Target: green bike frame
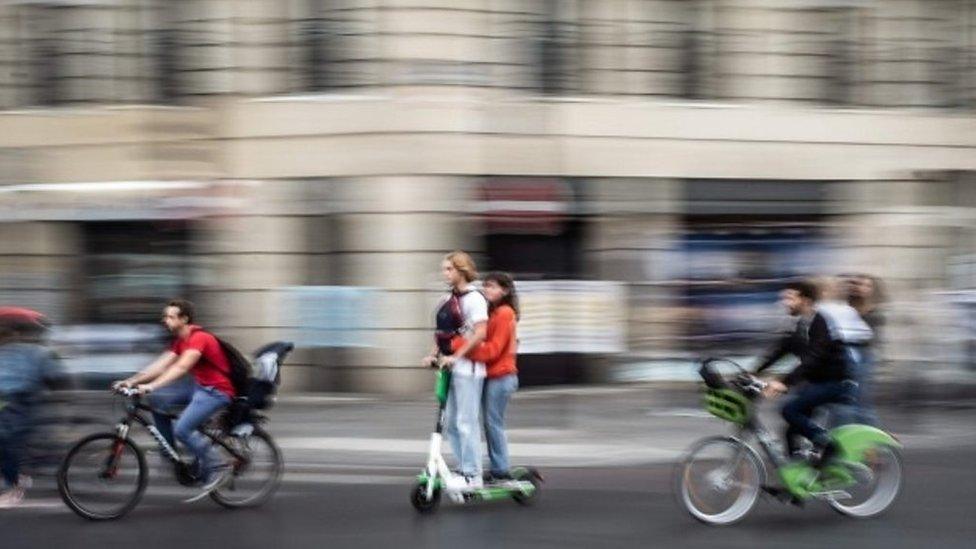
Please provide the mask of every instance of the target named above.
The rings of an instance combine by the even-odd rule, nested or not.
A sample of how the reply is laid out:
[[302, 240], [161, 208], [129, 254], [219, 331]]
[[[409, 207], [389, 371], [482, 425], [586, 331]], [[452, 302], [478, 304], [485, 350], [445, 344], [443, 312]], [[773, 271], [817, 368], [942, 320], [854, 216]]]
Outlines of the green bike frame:
[[864, 467], [871, 449], [879, 446], [902, 447], [897, 441], [887, 433], [872, 426], [857, 424], [850, 424], [833, 429], [828, 433], [838, 448], [838, 454], [833, 462], [824, 466], [822, 471], [818, 471], [805, 461], [791, 462], [778, 467], [779, 478], [792, 495], [801, 499], [808, 499], [818, 494], [845, 489], [857, 483], [852, 471]]
[[837, 459], [818, 470], [805, 461], [790, 461], [777, 450], [776, 440], [756, 416], [754, 403], [741, 393], [728, 389], [710, 389], [706, 392], [704, 404], [707, 411], [720, 418], [738, 426], [738, 433], [735, 438], [744, 444], [749, 435], [754, 435], [759, 445], [776, 469], [777, 475], [785, 488], [797, 499], [806, 500], [821, 494], [849, 487], [857, 483], [853, 470], [865, 468], [871, 449], [881, 446], [900, 448], [901, 444], [889, 434], [872, 426], [856, 424], [845, 425], [832, 430], [828, 433], [838, 447]]

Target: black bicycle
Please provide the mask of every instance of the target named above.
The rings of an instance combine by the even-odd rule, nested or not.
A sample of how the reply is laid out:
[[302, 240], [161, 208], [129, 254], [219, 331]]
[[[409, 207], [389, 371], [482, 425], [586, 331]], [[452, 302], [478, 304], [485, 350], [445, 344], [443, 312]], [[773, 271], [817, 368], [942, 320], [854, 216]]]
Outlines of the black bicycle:
[[[176, 419], [176, 415], [158, 411], [143, 402], [141, 396], [135, 389], [123, 388], [116, 392], [126, 398], [126, 414], [116, 426], [115, 431], [90, 435], [80, 440], [67, 452], [58, 472], [58, 489], [63, 500], [77, 515], [92, 520], [110, 520], [122, 517], [138, 504], [147, 487], [149, 469], [144, 451], [129, 436], [133, 422], [145, 428], [158, 444], [160, 452], [173, 466], [177, 481], [183, 486], [195, 486], [201, 484], [193, 463], [186, 460], [170, 445], [143, 412], [162, 413]], [[252, 507], [263, 504], [271, 498], [279, 486], [283, 472], [283, 461], [281, 453], [273, 438], [261, 426], [267, 418], [256, 411], [251, 411], [247, 422], [229, 431], [217, 417], [197, 430], [210, 439], [230, 466], [227, 480], [208, 494], [216, 503], [229, 508]]]

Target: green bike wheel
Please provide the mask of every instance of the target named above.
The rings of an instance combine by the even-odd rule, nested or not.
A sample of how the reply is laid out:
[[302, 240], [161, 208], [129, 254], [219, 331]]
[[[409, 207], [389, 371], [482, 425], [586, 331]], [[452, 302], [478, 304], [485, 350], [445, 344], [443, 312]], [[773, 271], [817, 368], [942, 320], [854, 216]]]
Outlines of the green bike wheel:
[[683, 461], [678, 464], [676, 471], [676, 489], [679, 502], [693, 518], [710, 525], [729, 525], [743, 519], [753, 508], [758, 500], [765, 477], [765, 470], [761, 460], [751, 448], [739, 440], [731, 437], [713, 437], [701, 440], [690, 449]]
[[858, 482], [840, 494], [831, 497], [826, 501], [834, 510], [846, 516], [857, 518], [868, 518], [880, 515], [888, 509], [896, 500], [902, 485], [903, 465], [900, 453], [895, 447], [880, 445], [867, 451], [863, 465], [865, 466], [864, 471], [856, 470], [852, 471]]

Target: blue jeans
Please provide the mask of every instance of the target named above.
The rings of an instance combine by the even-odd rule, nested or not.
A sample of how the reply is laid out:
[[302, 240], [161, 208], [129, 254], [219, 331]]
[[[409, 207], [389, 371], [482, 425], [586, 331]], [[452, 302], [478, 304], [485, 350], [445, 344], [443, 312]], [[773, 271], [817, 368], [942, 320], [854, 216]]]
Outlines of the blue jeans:
[[[182, 405], [186, 406], [175, 425], [175, 437], [189, 449], [196, 459], [203, 478], [210, 474], [216, 464], [216, 460], [211, 455], [212, 445], [209, 439], [197, 431], [198, 427], [204, 423], [215, 413], [230, 404], [231, 400], [229, 396], [212, 387], [205, 387], [182, 380], [149, 396], [152, 407], [165, 411], [171, 411]], [[159, 414], [153, 414], [155, 426], [175, 450], [174, 437], [174, 429], [170, 418]]]
[[509, 470], [509, 457], [507, 441], [505, 430], [505, 411], [512, 394], [518, 389], [518, 378], [516, 374], [511, 374], [500, 378], [486, 379], [485, 383], [483, 401], [483, 417], [485, 434], [490, 462], [490, 471], [492, 475], [498, 476], [507, 474]]
[[21, 464], [24, 457], [27, 438], [31, 426], [29, 406], [22, 406], [15, 403], [6, 403], [5, 407], [0, 411], [0, 473], [9, 488], [17, 485]]
[[787, 445], [791, 454], [797, 449], [796, 442], [796, 436], [802, 436], [819, 445], [825, 445], [829, 440], [826, 429], [816, 423], [812, 418], [814, 411], [821, 406], [828, 404], [853, 404], [856, 397], [856, 383], [850, 380], [836, 382], [810, 383], [800, 386], [782, 408], [782, 415], [788, 425], [786, 434]]
[[875, 363], [873, 353], [868, 349], [863, 349], [856, 355], [858, 359], [853, 365], [853, 376], [857, 384], [853, 405], [846, 405], [836, 406], [833, 412], [834, 416], [832, 424], [841, 425], [856, 423], [877, 426], [881, 424], [873, 405], [871, 392], [873, 385], [874, 367]]
[[482, 473], [479, 416], [484, 378], [474, 376], [453, 374], [451, 380], [451, 387], [448, 398], [447, 409], [447, 434], [454, 454], [459, 463], [461, 474], [470, 477], [480, 477]]

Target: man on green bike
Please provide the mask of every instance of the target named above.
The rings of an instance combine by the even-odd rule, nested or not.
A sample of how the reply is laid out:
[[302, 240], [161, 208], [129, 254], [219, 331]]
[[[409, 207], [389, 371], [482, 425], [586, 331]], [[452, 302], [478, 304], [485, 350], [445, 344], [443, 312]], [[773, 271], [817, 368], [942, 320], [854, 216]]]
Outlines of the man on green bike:
[[789, 353], [800, 359], [800, 364], [781, 381], [771, 379], [765, 390], [765, 395], [770, 398], [790, 391], [793, 395], [782, 408], [782, 415], [787, 423], [786, 440], [791, 456], [797, 452], [797, 437], [802, 436], [811, 441], [820, 452], [818, 464], [827, 462], [836, 450], [826, 430], [812, 419], [815, 409], [830, 403], [853, 404], [856, 398], [855, 367], [861, 359], [863, 348], [872, 339], [872, 331], [854, 309], [837, 298], [835, 283], [826, 283], [831, 299], [820, 303], [821, 288], [813, 281], [806, 280], [789, 283], [781, 293], [781, 302], [790, 314], [798, 319], [796, 329], [780, 340], [759, 365], [757, 372], [761, 372]]

